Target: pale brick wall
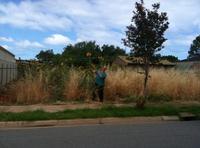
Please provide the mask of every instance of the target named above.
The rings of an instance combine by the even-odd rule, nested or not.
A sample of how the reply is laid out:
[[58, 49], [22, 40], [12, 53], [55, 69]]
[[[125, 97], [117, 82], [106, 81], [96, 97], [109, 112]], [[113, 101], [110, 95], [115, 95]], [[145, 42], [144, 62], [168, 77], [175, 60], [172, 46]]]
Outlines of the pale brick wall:
[[14, 55], [11, 54], [5, 50], [0, 47], [0, 86], [2, 86], [17, 78], [17, 68], [16, 61]]

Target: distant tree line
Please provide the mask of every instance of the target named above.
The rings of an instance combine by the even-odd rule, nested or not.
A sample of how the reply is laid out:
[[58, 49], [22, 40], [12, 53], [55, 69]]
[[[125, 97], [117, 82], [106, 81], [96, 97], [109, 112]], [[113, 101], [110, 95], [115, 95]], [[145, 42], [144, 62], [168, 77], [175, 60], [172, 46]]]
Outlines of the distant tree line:
[[97, 45], [95, 41], [83, 41], [85, 42], [80, 42], [73, 45], [67, 45], [64, 49], [64, 51], [60, 54], [54, 54], [53, 50], [51, 49], [44, 51], [43, 50], [38, 54], [36, 56], [37, 59], [45, 63], [52, 64], [64, 64], [70, 66], [88, 66], [88, 64], [94, 64], [96, 65], [103, 64], [107, 65], [112, 64], [113, 61], [117, 56], [122, 55], [126, 55], [126, 54], [125, 50], [119, 47], [112, 45], [105, 45], [101, 46]]
[[[36, 55], [37, 59], [42, 62], [48, 64], [56, 65], [63, 64], [69, 66], [88, 66], [89, 64], [100, 65], [100, 64], [107, 65], [111, 65], [118, 55], [119, 56], [125, 56], [127, 55], [124, 49], [121, 48], [113, 45], [102, 45], [104, 46], [97, 45], [95, 41], [83, 41], [85, 42], [80, 42], [73, 45], [68, 45], [64, 48], [63, 52], [59, 54], [55, 54], [53, 50], [54, 49], [42, 50]], [[167, 56], [162, 56], [159, 54], [154, 58], [157, 60], [161, 60], [165, 59], [170, 61], [171, 62], [177, 62], [178, 58], [174, 56], [171, 55]]]

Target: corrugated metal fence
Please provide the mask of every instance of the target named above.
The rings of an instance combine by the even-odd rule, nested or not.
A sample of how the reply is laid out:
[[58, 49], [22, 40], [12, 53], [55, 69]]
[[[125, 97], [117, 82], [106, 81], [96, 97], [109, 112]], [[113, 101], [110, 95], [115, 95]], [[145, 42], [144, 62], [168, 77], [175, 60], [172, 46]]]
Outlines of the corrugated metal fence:
[[0, 63], [0, 86], [2, 86], [17, 78], [17, 67], [15, 63]]

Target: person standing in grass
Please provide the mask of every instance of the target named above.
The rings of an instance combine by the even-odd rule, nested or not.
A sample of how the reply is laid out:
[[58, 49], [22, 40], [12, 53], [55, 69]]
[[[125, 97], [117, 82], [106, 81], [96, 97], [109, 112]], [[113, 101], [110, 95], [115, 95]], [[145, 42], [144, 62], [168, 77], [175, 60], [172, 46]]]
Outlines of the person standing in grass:
[[103, 67], [99, 70], [95, 72], [95, 87], [93, 91], [93, 96], [92, 100], [95, 101], [97, 95], [95, 94], [98, 93], [98, 95], [100, 102], [103, 102], [104, 100], [104, 92], [105, 80], [107, 76], [106, 72], [107, 68], [105, 66]]

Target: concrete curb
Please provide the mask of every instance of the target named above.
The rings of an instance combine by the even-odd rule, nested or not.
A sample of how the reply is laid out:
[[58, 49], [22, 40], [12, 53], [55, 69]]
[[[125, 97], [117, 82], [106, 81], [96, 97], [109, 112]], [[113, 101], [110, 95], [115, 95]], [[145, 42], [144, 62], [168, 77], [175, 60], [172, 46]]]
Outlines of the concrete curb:
[[56, 120], [38, 121], [16, 121], [0, 122], [0, 129], [7, 128], [18, 128], [37, 127], [42, 127], [61, 126], [74, 126], [89, 125], [108, 124], [129, 124], [148, 123], [153, 123], [160, 122], [164, 121], [161, 116], [157, 116], [159, 117], [139, 117], [121, 118], [105, 118], [87, 119], [82, 119], [64, 120]]
[[167, 121], [179, 121], [181, 119], [177, 116], [162, 116], [162, 120]]

